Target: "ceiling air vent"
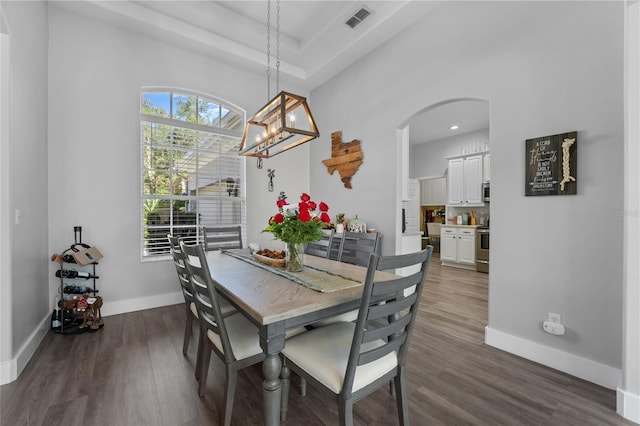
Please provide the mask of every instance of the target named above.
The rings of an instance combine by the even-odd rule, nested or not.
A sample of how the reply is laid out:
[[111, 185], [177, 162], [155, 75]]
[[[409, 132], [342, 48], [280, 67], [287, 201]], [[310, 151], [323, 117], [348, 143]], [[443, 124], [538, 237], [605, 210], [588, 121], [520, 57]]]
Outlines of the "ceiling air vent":
[[360, 8], [355, 14], [346, 21], [345, 24], [351, 28], [355, 28], [358, 25], [372, 13], [372, 12], [364, 7]]

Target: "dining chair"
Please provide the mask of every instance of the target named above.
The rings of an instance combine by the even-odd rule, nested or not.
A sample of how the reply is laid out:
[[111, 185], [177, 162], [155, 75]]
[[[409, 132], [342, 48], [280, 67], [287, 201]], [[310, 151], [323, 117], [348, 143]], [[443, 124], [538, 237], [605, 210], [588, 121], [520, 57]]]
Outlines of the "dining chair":
[[329, 253], [328, 257], [326, 258], [333, 260], [337, 260], [338, 258], [339, 248], [342, 242], [342, 238], [344, 234], [344, 232], [340, 233], [334, 232], [334, 234], [332, 242], [330, 246]]
[[[407, 354], [433, 248], [429, 245], [424, 251], [407, 254], [390, 256], [370, 255], [358, 316], [356, 323], [340, 322], [317, 328], [288, 340], [282, 352], [283, 360], [283, 409], [281, 413], [286, 421], [286, 400], [289, 388], [289, 368], [305, 379], [315, 388], [337, 400], [340, 426], [353, 426], [353, 404], [391, 381], [395, 383], [395, 395], [400, 425], [409, 425], [408, 401], [406, 390], [406, 370]], [[375, 280], [375, 272], [420, 265], [420, 270], [408, 276], [398, 276], [390, 280]]]
[[329, 258], [335, 232], [335, 229], [322, 231], [324, 235], [322, 239], [311, 243], [307, 243], [305, 250], [305, 254], [308, 254], [324, 258]]
[[378, 253], [379, 249], [380, 233], [362, 233], [345, 231], [343, 234], [338, 253], [338, 261], [363, 266], [367, 266], [369, 261], [369, 255], [372, 253]]
[[217, 292], [210, 274], [203, 245], [188, 245], [181, 241], [180, 245], [185, 257], [185, 263], [189, 274], [201, 327], [201, 342], [200, 346], [201, 366], [200, 379], [198, 392], [200, 397], [204, 397], [211, 355], [213, 351], [225, 365], [226, 376], [225, 383], [224, 404], [222, 412], [223, 424], [227, 426], [231, 423], [232, 412], [238, 371], [258, 363], [264, 359], [264, 354], [260, 345], [258, 328], [242, 314], [236, 313], [224, 317], [220, 305], [221, 296]]
[[241, 226], [206, 226], [202, 228], [204, 245], [206, 251], [210, 251], [224, 249], [232, 249], [243, 248]]
[[[369, 256], [373, 253], [379, 253], [380, 233], [367, 233], [349, 232], [345, 231], [341, 237], [337, 260], [342, 262], [354, 264], [367, 267], [369, 260]], [[355, 310], [326, 319], [311, 324], [311, 327], [325, 326], [335, 322], [344, 321], [355, 321], [359, 312]]]
[[[196, 306], [196, 302], [191, 285], [189, 277], [189, 272], [186, 267], [184, 254], [179, 243], [180, 239], [169, 234], [167, 237], [169, 241], [172, 255], [174, 263], [185, 302], [186, 319], [183, 343], [183, 355], [187, 354], [190, 338], [192, 333], [194, 318], [197, 322], [199, 318]], [[222, 298], [219, 303], [223, 317], [237, 311], [231, 304]], [[200, 372], [200, 342], [199, 342], [197, 351], [195, 372], [196, 378], [199, 378]]]

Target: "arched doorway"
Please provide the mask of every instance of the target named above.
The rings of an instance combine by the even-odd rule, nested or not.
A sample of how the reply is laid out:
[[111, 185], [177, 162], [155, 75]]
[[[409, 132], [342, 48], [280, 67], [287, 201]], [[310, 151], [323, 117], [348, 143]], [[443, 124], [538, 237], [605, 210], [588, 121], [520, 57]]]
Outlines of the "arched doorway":
[[[489, 104], [488, 100], [473, 98], [456, 98], [442, 101], [428, 106], [418, 111], [402, 123], [398, 130], [398, 147], [402, 152], [400, 156], [403, 160], [401, 180], [404, 186], [408, 186], [407, 181], [419, 180], [433, 184], [443, 192], [433, 202], [438, 202], [431, 209], [439, 214], [438, 221], [445, 219], [440, 215], [445, 211], [449, 218], [468, 209], [446, 208], [448, 196], [447, 190], [441, 187], [447, 183], [448, 171], [448, 157], [469, 153], [490, 151]], [[426, 231], [424, 208], [417, 213], [406, 212], [408, 217], [418, 221], [417, 224], [407, 223], [409, 229], [417, 228], [422, 232]], [[478, 214], [477, 223], [487, 224], [490, 216], [490, 205], [486, 204], [480, 207], [474, 206], [474, 212]], [[490, 182], [490, 156], [487, 154], [483, 167], [481, 180], [475, 190], [480, 191], [480, 185]], [[403, 188], [403, 199], [401, 208], [414, 208]]]

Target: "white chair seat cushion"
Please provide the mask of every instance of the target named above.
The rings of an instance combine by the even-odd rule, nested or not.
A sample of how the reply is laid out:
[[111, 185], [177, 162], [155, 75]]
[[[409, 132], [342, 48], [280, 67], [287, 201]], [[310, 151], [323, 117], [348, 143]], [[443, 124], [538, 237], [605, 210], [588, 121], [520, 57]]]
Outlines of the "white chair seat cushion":
[[308, 330], [304, 327], [302, 326], [293, 329], [287, 330], [285, 335], [285, 339], [289, 339], [296, 336], [306, 332]]
[[[348, 322], [341, 322], [314, 329], [288, 340], [282, 352], [285, 356], [335, 393], [339, 394], [342, 388], [355, 328], [355, 324]], [[377, 360], [357, 367], [354, 378], [353, 391], [357, 391], [393, 369], [397, 366], [397, 355], [394, 351]], [[361, 352], [383, 345], [385, 341], [380, 340], [364, 343], [361, 347]]]
[[358, 309], [342, 314], [337, 315], [333, 317], [323, 320], [318, 321], [311, 324], [312, 327], [315, 328], [326, 326], [339, 322], [352, 322], [356, 320], [358, 316], [359, 311]]
[[231, 314], [232, 313], [237, 312], [234, 306], [229, 303], [228, 301], [221, 297], [218, 298], [220, 308], [223, 316], [227, 316]]
[[190, 309], [192, 313], [195, 317], [195, 318], [199, 318], [198, 311], [197, 313], [197, 308], [194, 302], [191, 302], [189, 306]]
[[[235, 359], [239, 360], [247, 358], [262, 352], [259, 340], [259, 332], [258, 328], [240, 313], [236, 313], [224, 318], [227, 331]], [[210, 330], [208, 330], [207, 335], [210, 341], [217, 347], [219, 351], [224, 353], [221, 341], [219, 336]]]
[[[220, 308], [223, 316], [227, 316], [236, 311], [235, 307], [225, 300], [220, 298], [219, 302]], [[196, 318], [199, 318], [198, 311], [197, 313], [197, 308], [194, 302], [191, 302], [189, 307], [191, 311]]]

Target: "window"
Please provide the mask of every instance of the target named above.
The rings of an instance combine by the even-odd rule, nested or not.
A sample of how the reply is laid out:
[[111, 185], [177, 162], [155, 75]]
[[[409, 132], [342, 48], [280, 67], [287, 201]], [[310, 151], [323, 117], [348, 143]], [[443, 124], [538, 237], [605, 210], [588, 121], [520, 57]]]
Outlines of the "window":
[[167, 234], [188, 238], [198, 242], [202, 240], [201, 227], [216, 225], [241, 225], [244, 231], [246, 224], [246, 212], [244, 190], [245, 164], [244, 157], [238, 155], [245, 118], [244, 111], [224, 101], [205, 95], [183, 90], [176, 91], [164, 89], [143, 89], [141, 96], [140, 119], [141, 154], [141, 185], [142, 189], [141, 212], [142, 221], [141, 250], [142, 259], [165, 258], [170, 254]]

